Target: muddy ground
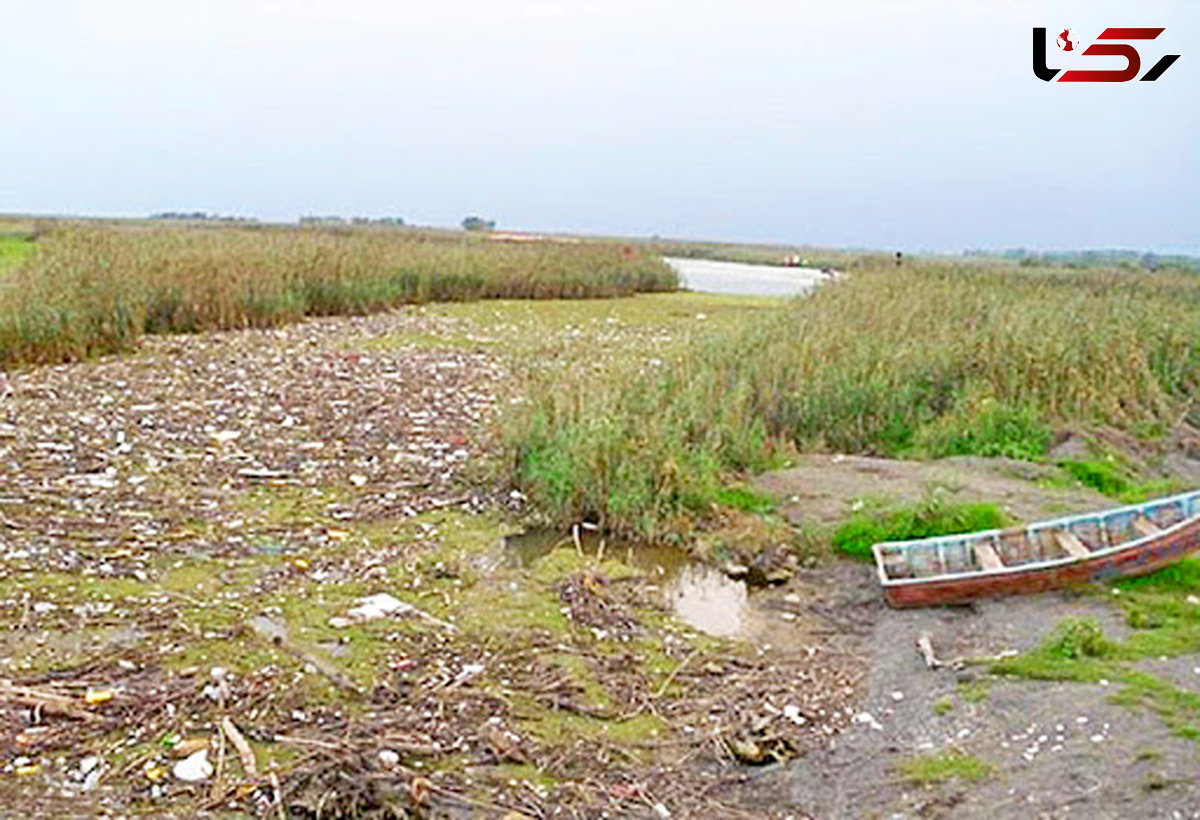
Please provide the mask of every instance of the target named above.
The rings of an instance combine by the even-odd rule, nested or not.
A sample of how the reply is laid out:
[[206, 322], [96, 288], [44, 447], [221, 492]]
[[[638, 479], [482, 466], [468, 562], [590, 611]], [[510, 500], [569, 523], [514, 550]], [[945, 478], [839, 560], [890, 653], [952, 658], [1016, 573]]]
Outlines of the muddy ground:
[[[1111, 636], [1128, 631], [1122, 612], [1098, 596], [1055, 593], [982, 602], [972, 606], [906, 611], [890, 610], [880, 602], [871, 569], [854, 563], [842, 562], [809, 574], [808, 584], [838, 593], [813, 599], [811, 607], [840, 628], [835, 639], [845, 650], [861, 657], [867, 671], [856, 705], [860, 718], [824, 748], [762, 773], [741, 796], [762, 806], [791, 806], [799, 818], [1175, 818], [1200, 816], [1200, 790], [1196, 778], [1198, 755], [1194, 741], [1174, 736], [1157, 716], [1110, 703], [1114, 685], [1018, 680], [988, 675], [982, 666], [927, 668], [916, 646], [917, 637], [926, 632], [941, 659], [976, 658], [1030, 649], [1065, 617], [1094, 616]], [[970, 753], [995, 769], [993, 775], [977, 782], [956, 781], [927, 785], [906, 782], [899, 772], [906, 760], [949, 750]], [[1189, 691], [1200, 691], [1200, 656], [1151, 661], [1146, 668], [1172, 671], [1177, 685]]]

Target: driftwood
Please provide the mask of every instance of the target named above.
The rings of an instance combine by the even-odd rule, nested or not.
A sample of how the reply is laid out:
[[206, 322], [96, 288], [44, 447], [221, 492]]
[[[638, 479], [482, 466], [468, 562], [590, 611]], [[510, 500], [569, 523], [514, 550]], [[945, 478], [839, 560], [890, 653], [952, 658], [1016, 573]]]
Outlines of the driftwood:
[[0, 700], [18, 704], [36, 709], [40, 709], [44, 712], [86, 721], [100, 720], [99, 716], [81, 707], [76, 699], [56, 692], [41, 690], [23, 686], [14, 685], [10, 682], [0, 680]]
[[252, 748], [230, 718], [227, 716], [222, 719], [221, 728], [238, 753], [246, 779], [258, 779], [257, 762]]
[[922, 632], [919, 636], [916, 643], [918, 650], [922, 656], [927, 668], [934, 669], [941, 667], [942, 663], [936, 656], [933, 649], [930, 634], [926, 632]]

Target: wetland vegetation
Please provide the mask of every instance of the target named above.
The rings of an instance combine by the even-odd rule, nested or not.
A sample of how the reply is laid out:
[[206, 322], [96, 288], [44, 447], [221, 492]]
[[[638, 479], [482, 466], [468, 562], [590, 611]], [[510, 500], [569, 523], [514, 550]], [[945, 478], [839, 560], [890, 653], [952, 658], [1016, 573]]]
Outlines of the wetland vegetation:
[[[75, 225], [15, 231], [0, 241], [0, 352], [11, 393], [0, 400], [0, 606], [3, 676], [43, 698], [65, 689], [100, 719], [45, 727], [11, 704], [6, 797], [45, 804], [47, 789], [84, 789], [82, 750], [103, 759], [105, 797], [117, 810], [287, 806], [303, 812], [335, 793], [338, 809], [485, 805], [535, 816], [558, 804], [583, 812], [655, 805], [735, 816], [737, 766], [791, 760], [848, 726], [862, 669], [826, 631], [805, 631], [806, 599], [782, 586], [766, 614], [793, 631], [772, 651], [685, 627], [661, 601], [662, 571], [611, 550], [620, 536], [668, 542], [721, 565], [768, 577], [758, 552], [822, 562], [836, 550], [861, 556], [873, 541], [1002, 526], [1014, 520], [999, 500], [960, 501], [944, 486], [914, 504], [855, 492], [835, 522], [795, 522], [782, 514], [790, 499], [763, 493], [753, 476], [808, 455], [846, 453], [1006, 465], [1043, 485], [1087, 485], [1112, 498], [1131, 498], [1188, 482], [1170, 458], [1188, 456], [1200, 354], [1200, 285], [1178, 273], [1055, 270], [995, 263], [906, 262], [850, 253], [829, 258], [847, 271], [806, 298], [790, 300], [683, 293], [651, 245], [614, 241], [524, 244], [387, 227], [343, 230]], [[1130, 633], [1111, 637], [1091, 621], [1070, 622], [1030, 651], [986, 665], [988, 674], [922, 712], [949, 721], [973, 711], [999, 676], [1113, 682], [1116, 702], [1156, 714], [1182, 738], [1200, 732], [1197, 698], [1144, 663], [1199, 650], [1196, 566], [1191, 562], [1095, 594], [1123, 613]], [[274, 787], [229, 755], [222, 788], [195, 789], [170, 780], [177, 748], [224, 748], [222, 719], [233, 715]], [[992, 756], [945, 748], [895, 766], [891, 778], [935, 786], [994, 777]], [[568, 535], [557, 548], [523, 566], [506, 560], [500, 539], [534, 523]], [[409, 617], [346, 620], [362, 599], [385, 592], [403, 600]], [[345, 771], [404, 784], [397, 794], [334, 788]], [[584, 550], [569, 535], [580, 524], [594, 525]], [[742, 249], [743, 259], [765, 261], [776, 249]], [[714, 245], [694, 255], [732, 254]]]

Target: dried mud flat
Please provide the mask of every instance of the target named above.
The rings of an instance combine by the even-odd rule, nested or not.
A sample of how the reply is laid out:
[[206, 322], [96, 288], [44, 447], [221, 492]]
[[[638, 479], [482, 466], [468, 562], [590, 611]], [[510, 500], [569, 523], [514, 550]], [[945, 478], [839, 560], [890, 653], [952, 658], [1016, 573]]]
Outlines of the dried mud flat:
[[786, 816], [790, 811], [742, 807], [729, 796], [751, 771], [741, 761], [785, 760], [824, 744], [849, 724], [862, 669], [855, 657], [806, 632], [771, 652], [698, 634], [672, 619], [650, 580], [621, 564], [558, 550], [529, 568], [513, 567], [499, 547], [511, 497], [486, 477], [487, 419], [507, 388], [505, 360], [471, 338], [472, 323], [415, 309], [371, 317], [318, 320], [279, 329], [151, 339], [134, 355], [10, 374], [0, 418], [0, 814], [83, 816], [242, 814], [261, 816]]
[[984, 502], [997, 503], [1018, 520], [1030, 521], [1113, 506], [1113, 501], [1086, 487], [1046, 487], [1044, 480], [1057, 474], [1053, 467], [998, 458], [954, 457], [932, 462], [909, 461], [861, 456], [814, 454], [800, 457], [795, 467], [770, 472], [756, 479], [756, 486], [780, 500], [780, 512], [798, 523], [811, 522], [834, 523], [845, 519], [855, 501], [885, 499], [892, 502], [915, 503], [937, 491], [960, 503]]
[[[971, 606], [891, 611], [880, 601], [871, 568], [844, 562], [816, 572], [806, 580], [817, 589], [838, 590], [812, 603], [845, 635], [846, 650], [860, 655], [866, 669], [855, 722], [825, 748], [761, 774], [741, 796], [749, 804], [791, 807], [799, 818], [1190, 818], [1200, 816], [1200, 785], [1196, 782], [1197, 748], [1194, 741], [1173, 735], [1156, 714], [1112, 703], [1116, 682], [1087, 683], [1035, 681], [992, 676], [979, 666], [927, 668], [915, 644], [919, 635], [928, 634], [940, 659], [978, 658], [1034, 648], [1064, 617], [1094, 616], [1110, 636], [1129, 632], [1122, 611], [1096, 595], [1054, 593], [980, 602]], [[924, 785], [909, 780], [901, 773], [906, 760], [957, 751], [982, 760], [993, 772], [979, 781], [954, 780]], [[1200, 692], [1200, 655], [1142, 662], [1141, 667], [1168, 677], [1185, 691]]]

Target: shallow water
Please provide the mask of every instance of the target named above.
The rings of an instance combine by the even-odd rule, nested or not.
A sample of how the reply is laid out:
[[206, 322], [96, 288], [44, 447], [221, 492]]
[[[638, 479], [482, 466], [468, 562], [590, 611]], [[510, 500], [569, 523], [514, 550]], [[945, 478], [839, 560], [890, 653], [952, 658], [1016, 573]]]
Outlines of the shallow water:
[[808, 292], [827, 278], [819, 269], [748, 264], [708, 260], [667, 257], [665, 261], [679, 272], [685, 286], [691, 290], [704, 292], [741, 295], [774, 296], [793, 296]]
[[[656, 578], [666, 601], [681, 620], [696, 630], [719, 637], [745, 636], [751, 621], [750, 603], [746, 584], [730, 578], [719, 570], [696, 559], [679, 549], [608, 540], [593, 533], [581, 533], [580, 542], [585, 553], [618, 559]], [[506, 550], [514, 564], [527, 567], [557, 547], [570, 545], [574, 542], [569, 535], [545, 531], [521, 534], [504, 539]]]

